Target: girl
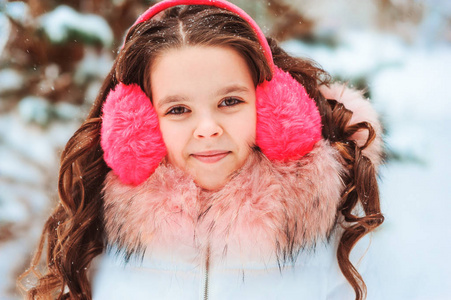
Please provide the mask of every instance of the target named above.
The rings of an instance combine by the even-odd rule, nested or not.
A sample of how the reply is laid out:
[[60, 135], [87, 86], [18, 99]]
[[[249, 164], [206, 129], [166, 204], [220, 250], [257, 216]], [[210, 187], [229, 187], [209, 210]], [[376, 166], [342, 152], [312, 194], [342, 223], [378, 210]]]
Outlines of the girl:
[[[139, 18], [128, 33], [124, 44], [87, 119], [69, 141], [62, 156], [59, 184], [60, 203], [47, 222], [36, 254], [29, 269], [22, 277], [35, 273], [38, 280], [28, 292], [29, 298], [88, 299], [171, 299], [175, 298], [248, 299], [349, 299], [350, 290], [358, 300], [365, 297], [366, 287], [362, 277], [350, 261], [350, 253], [357, 241], [382, 223], [375, 167], [381, 162], [381, 128], [374, 111], [360, 93], [330, 82], [328, 74], [308, 60], [290, 57], [270, 38], [266, 39], [254, 21], [237, 7], [223, 0], [166, 0], [152, 7]], [[44, 250], [47, 258], [43, 274], [39, 270], [39, 263]], [[343, 275], [334, 273], [337, 263]]]

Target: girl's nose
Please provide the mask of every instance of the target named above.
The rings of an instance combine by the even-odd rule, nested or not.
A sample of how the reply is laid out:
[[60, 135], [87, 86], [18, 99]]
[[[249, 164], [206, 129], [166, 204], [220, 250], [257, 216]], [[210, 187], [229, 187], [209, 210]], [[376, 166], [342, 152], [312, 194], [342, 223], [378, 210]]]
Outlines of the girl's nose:
[[194, 137], [198, 139], [217, 137], [221, 136], [223, 132], [223, 130], [216, 120], [215, 120], [210, 116], [201, 119], [196, 128], [194, 132]]

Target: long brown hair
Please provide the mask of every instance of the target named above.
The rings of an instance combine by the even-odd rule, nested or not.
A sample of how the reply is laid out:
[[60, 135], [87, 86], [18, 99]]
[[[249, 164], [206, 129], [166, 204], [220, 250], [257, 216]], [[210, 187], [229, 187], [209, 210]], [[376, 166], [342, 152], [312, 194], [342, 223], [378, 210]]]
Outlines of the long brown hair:
[[[138, 84], [151, 100], [150, 73], [152, 62], [167, 49], [191, 45], [222, 46], [232, 47], [245, 58], [256, 85], [271, 78], [271, 73], [252, 28], [244, 20], [232, 13], [221, 9], [202, 6], [185, 6], [166, 10], [163, 16], [134, 26], [127, 34], [126, 41], [102, 87], [86, 120], [68, 142], [62, 154], [58, 186], [60, 203], [46, 222], [37, 251], [28, 270], [19, 277], [19, 284], [31, 299], [91, 299], [91, 288], [88, 278], [88, 269], [93, 258], [102, 253], [106, 245], [103, 226], [102, 184], [109, 169], [103, 159], [103, 151], [100, 145], [100, 131], [102, 120], [102, 106], [109, 92], [118, 82]], [[339, 266], [356, 293], [356, 299], [364, 299], [366, 288], [362, 278], [349, 260], [350, 251], [359, 239], [382, 223], [383, 219], [380, 210], [375, 168], [369, 159], [361, 153], [375, 137], [374, 131], [369, 123], [349, 124], [353, 112], [344, 108], [342, 104], [323, 97], [318, 87], [330, 83], [330, 76], [312, 61], [288, 56], [273, 39], [268, 39], [277, 66], [288, 72], [306, 88], [309, 94], [316, 102], [322, 117], [323, 137], [338, 149], [349, 172], [342, 177], [346, 185], [340, 210], [346, 222], [337, 253]], [[360, 148], [350, 137], [358, 130], [369, 130], [368, 142]], [[37, 282], [30, 288], [20, 284], [23, 280], [34, 275]], [[354, 216], [353, 212], [357, 206], [363, 208], [362, 216]], [[42, 253], [47, 254], [43, 262]]]

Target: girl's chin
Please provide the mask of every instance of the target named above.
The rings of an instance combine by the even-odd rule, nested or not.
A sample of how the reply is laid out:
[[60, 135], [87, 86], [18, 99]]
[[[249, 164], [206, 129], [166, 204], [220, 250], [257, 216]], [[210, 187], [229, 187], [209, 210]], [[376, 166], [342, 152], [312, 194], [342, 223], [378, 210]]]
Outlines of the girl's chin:
[[220, 189], [226, 185], [229, 180], [230, 180], [231, 176], [237, 168], [232, 169], [227, 165], [217, 163], [215, 164], [207, 164], [200, 166], [202, 167], [197, 166], [190, 168], [186, 170], [192, 177], [196, 185], [206, 190], [215, 191]]
[[229, 180], [229, 176], [228, 176], [224, 178], [215, 178], [209, 177], [205, 178], [201, 177], [194, 178], [194, 182], [200, 187], [206, 190], [213, 191], [221, 189]]

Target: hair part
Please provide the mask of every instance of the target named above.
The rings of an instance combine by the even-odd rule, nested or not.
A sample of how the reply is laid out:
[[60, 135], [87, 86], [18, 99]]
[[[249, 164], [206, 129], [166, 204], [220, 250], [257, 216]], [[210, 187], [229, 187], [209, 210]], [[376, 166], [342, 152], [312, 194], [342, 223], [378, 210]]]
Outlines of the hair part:
[[161, 19], [153, 19], [136, 25], [128, 32], [124, 46], [117, 59], [116, 77], [118, 81], [128, 85], [133, 83], [138, 84], [148, 97], [152, 100], [150, 81], [152, 66], [156, 59], [170, 49], [178, 49], [190, 46], [212, 46], [232, 48], [244, 58], [247, 64], [255, 86], [266, 80], [270, 80], [272, 75], [270, 67], [264, 55], [256, 34], [250, 25], [234, 13], [222, 9], [205, 6], [184, 6], [183, 8], [177, 7], [167, 10]]
[[[249, 24], [233, 13], [220, 9], [207, 6], [183, 6], [166, 10], [162, 16], [136, 25], [128, 32], [124, 46], [120, 52], [96, 99], [86, 120], [70, 139], [62, 153], [58, 187], [60, 202], [45, 224], [38, 248], [31, 262], [31, 267], [19, 277], [19, 285], [26, 292], [29, 299], [91, 299], [91, 288], [88, 278], [88, 270], [92, 259], [103, 252], [106, 245], [103, 226], [103, 213], [102, 186], [106, 175], [110, 170], [103, 159], [103, 151], [100, 145], [100, 131], [102, 120], [102, 106], [109, 92], [120, 82], [126, 84], [137, 83], [151, 100], [150, 76], [152, 63], [167, 50], [194, 45], [205, 46], [233, 47], [246, 61], [256, 85], [271, 78], [271, 71], [257, 38]], [[268, 38], [276, 66], [288, 72], [305, 87], [310, 97], [315, 100], [321, 114], [323, 127], [322, 134], [341, 154], [342, 162], [349, 172], [342, 175], [346, 187], [343, 193], [340, 209], [345, 221], [337, 252], [337, 258], [341, 271], [355, 291], [356, 299], [365, 299], [366, 289], [364, 281], [349, 259], [349, 254], [358, 240], [381, 224], [383, 220], [380, 208], [375, 166], [361, 151], [374, 140], [375, 133], [369, 123], [350, 124], [352, 112], [336, 101], [325, 99], [319, 90], [320, 85], [328, 85], [331, 80], [329, 75], [311, 60], [291, 57], [280, 48], [275, 41]], [[349, 138], [358, 130], [369, 130], [368, 142], [360, 147]], [[23, 286], [20, 282], [31, 275], [37, 278], [36, 284], [31, 288]], [[362, 216], [353, 215], [355, 208], [362, 208]], [[45, 252], [45, 261], [42, 268], [42, 257]]]

